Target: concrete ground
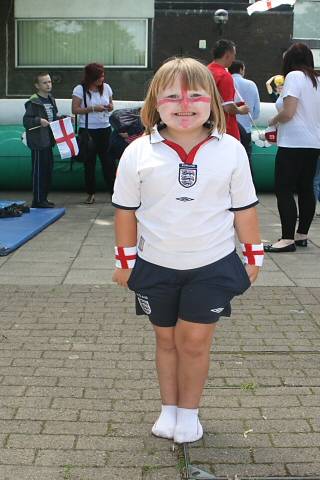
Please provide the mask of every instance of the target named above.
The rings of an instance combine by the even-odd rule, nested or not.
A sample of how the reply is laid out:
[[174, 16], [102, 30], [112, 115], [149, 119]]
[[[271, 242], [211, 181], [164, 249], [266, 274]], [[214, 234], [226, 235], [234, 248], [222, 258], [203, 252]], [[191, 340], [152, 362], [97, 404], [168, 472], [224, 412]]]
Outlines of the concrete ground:
[[[159, 411], [160, 403], [154, 365], [154, 339], [148, 320], [134, 316], [132, 294], [112, 284], [113, 256], [113, 209], [105, 194], [98, 194], [98, 202], [92, 206], [81, 204], [83, 193], [53, 193], [50, 198], [68, 210], [65, 216], [9, 256], [0, 257], [0, 480], [177, 480], [184, 477], [182, 450], [172, 451], [172, 442], [153, 438], [149, 431]], [[189, 446], [191, 463], [218, 477], [320, 477], [320, 218], [316, 216], [311, 229], [309, 246], [287, 254], [269, 254], [259, 280], [248, 293], [234, 301], [232, 318], [220, 321], [213, 346], [210, 374], [201, 404], [201, 417], [205, 432], [203, 440]], [[274, 195], [260, 195], [260, 216], [264, 240], [275, 240], [281, 234]], [[30, 194], [2, 192], [1, 198], [30, 199]]]

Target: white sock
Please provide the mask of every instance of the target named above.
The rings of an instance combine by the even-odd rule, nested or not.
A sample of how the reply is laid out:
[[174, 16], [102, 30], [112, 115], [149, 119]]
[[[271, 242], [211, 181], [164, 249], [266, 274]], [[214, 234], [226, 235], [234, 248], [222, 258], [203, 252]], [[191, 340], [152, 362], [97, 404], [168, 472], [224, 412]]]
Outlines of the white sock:
[[176, 424], [177, 414], [177, 406], [173, 405], [162, 405], [161, 413], [158, 419], [155, 423], [152, 428], [152, 433], [156, 436], [164, 438], [172, 439], [174, 432]]
[[297, 233], [295, 235], [295, 240], [303, 240], [308, 238], [307, 234], [303, 234]]
[[202, 438], [203, 434], [203, 429], [200, 423], [198, 416], [198, 409], [193, 409], [179, 408], [178, 406], [177, 413], [177, 422], [176, 427], [174, 431], [174, 441], [177, 443], [181, 443], [194, 442]]

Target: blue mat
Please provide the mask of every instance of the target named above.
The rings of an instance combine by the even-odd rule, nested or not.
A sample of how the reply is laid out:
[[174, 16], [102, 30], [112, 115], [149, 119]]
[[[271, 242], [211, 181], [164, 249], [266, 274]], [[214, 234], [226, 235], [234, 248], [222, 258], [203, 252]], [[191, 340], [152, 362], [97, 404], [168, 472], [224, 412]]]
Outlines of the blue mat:
[[48, 226], [63, 216], [65, 212], [65, 208], [35, 209], [31, 208], [29, 213], [24, 213], [21, 217], [3, 218], [0, 219], [0, 256], [4, 256], [7, 255], [16, 249], [36, 235]]

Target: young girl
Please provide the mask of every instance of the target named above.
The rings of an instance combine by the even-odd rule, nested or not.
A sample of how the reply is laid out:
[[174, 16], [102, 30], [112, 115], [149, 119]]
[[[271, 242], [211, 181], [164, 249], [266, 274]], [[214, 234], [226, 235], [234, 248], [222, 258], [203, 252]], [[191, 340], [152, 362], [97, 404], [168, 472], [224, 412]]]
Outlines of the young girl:
[[[120, 160], [113, 198], [115, 208], [116, 266], [113, 280], [121, 286], [128, 287], [136, 293], [136, 315], [148, 315], [156, 334], [156, 363], [162, 403], [161, 414], [151, 430], [153, 434], [180, 443], [196, 441], [202, 437], [203, 430], [198, 418], [198, 406], [208, 372], [210, 349], [216, 323], [221, 315], [230, 316], [230, 300], [236, 295], [242, 294], [256, 278], [263, 258], [255, 206], [258, 202], [252, 182], [248, 160], [240, 142], [225, 133], [224, 115], [212, 76], [205, 66], [191, 58], [176, 58], [168, 61], [157, 71], [150, 85], [142, 112], [142, 119], [147, 134], [129, 145]], [[234, 227], [243, 246], [246, 264], [245, 268], [235, 252]]]

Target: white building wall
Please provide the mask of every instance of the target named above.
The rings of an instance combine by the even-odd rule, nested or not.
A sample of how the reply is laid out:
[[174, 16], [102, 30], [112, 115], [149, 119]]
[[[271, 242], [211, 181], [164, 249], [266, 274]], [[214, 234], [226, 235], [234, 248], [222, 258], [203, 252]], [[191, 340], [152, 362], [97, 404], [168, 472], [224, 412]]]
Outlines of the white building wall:
[[140, 0], [136, 1], [132, 0], [75, 0], [15, 0], [14, 5], [15, 18], [108, 18], [154, 18], [154, 0]]

